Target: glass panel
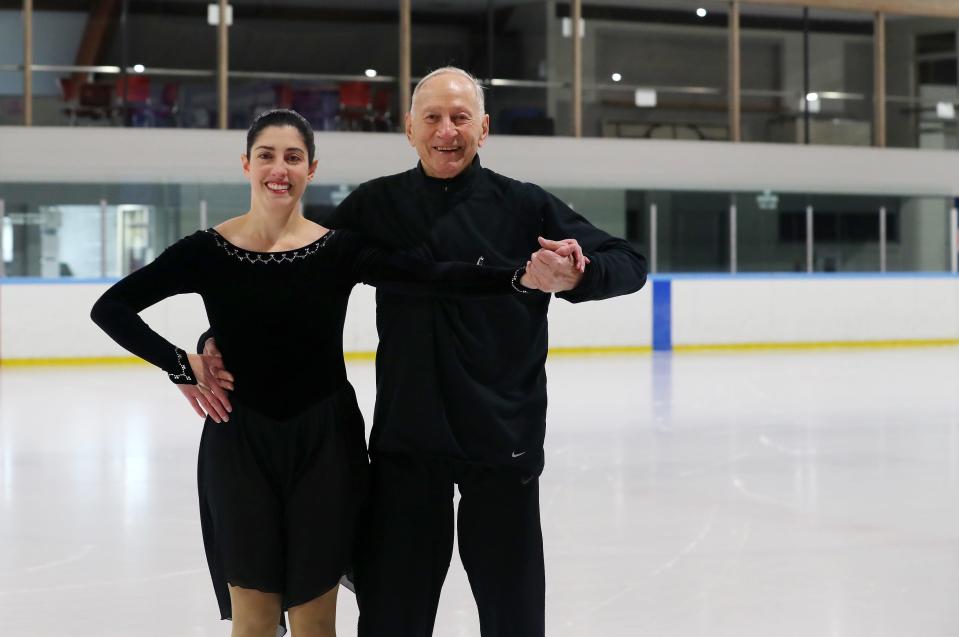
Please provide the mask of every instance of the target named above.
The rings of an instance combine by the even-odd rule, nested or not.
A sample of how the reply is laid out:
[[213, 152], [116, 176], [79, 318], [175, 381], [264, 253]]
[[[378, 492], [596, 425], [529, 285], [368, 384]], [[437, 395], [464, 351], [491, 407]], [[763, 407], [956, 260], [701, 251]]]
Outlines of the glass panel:
[[[785, 142], [794, 143], [802, 141], [801, 115], [802, 75], [802, 9], [794, 7], [764, 7], [745, 3], [741, 8], [741, 125], [743, 142]], [[747, 201], [744, 213], [750, 215], [751, 203]], [[746, 254], [747, 258], [743, 263], [748, 269], [750, 260]], [[798, 83], [794, 76], [798, 72]]]
[[[216, 126], [217, 27], [208, 23], [207, 2], [179, 2], [172, 0], [144, 3], [126, 1], [128, 14], [125, 31], [119, 29], [116, 44], [120, 65], [136, 71], [122, 84], [118, 84], [117, 97], [121, 122], [128, 126], [209, 128]], [[242, 25], [244, 16], [243, 7], [234, 2], [234, 25]], [[231, 65], [240, 52], [231, 30]], [[175, 42], [188, 42], [190, 46], [174, 46]]]
[[584, 111], [584, 136], [725, 140], [729, 138], [726, 89], [728, 70], [728, 39], [726, 2], [676, 2], [663, 9], [664, 3], [639, 2], [632, 6], [611, 6], [600, 0], [584, 2], [583, 12], [586, 23], [583, 53]]
[[304, 214], [307, 218], [324, 225], [337, 206], [356, 188], [359, 184], [341, 184], [337, 185], [317, 184], [312, 184], [307, 190], [304, 197]]
[[872, 146], [873, 88], [873, 37], [874, 19], [872, 14], [814, 8], [809, 11], [812, 33], [810, 37], [810, 87], [812, 95], [809, 102], [815, 123], [810, 129], [811, 143]]
[[230, 128], [246, 129], [258, 112], [277, 107], [294, 108], [310, 120], [316, 130], [389, 131], [399, 130], [396, 113], [399, 38], [398, 3], [381, 3], [368, 7], [340, 0], [329, 0], [291, 5], [257, 0], [240, 0], [231, 32]]
[[22, 125], [24, 120], [23, 107], [23, 72], [0, 71], [0, 125]]
[[[948, 223], [951, 200], [937, 197], [891, 197], [753, 192], [744, 193], [684, 192], [549, 187], [550, 191], [601, 229], [630, 241], [640, 252], [650, 257], [650, 205], [657, 205], [657, 263], [659, 272], [729, 272], [729, 204], [737, 204], [737, 269], [741, 272], [785, 272], [806, 270], [806, 206], [814, 207], [814, 272], [874, 272], [880, 270], [879, 209], [885, 205], [887, 218], [887, 271], [945, 272], [950, 268]], [[119, 277], [145, 264], [179, 238], [243, 213], [249, 208], [249, 186], [244, 183], [214, 184], [0, 184], [0, 198], [5, 202], [5, 216], [0, 234], [7, 277]], [[356, 184], [316, 184], [306, 190], [303, 213], [322, 224]]]
[[0, 125], [18, 125], [23, 123], [23, 73], [17, 69], [23, 64], [23, 19], [21, 11], [0, 11]]
[[230, 80], [230, 128], [246, 129], [257, 115], [274, 108], [292, 108], [307, 118], [316, 131], [390, 132], [399, 130], [400, 124], [397, 117], [398, 102], [395, 80], [379, 81], [361, 76], [336, 76], [345, 78], [339, 81], [325, 78], [330, 76], [317, 75], [312, 79], [265, 79], [245, 78]]
[[[868, 196], [824, 195], [810, 195], [807, 202], [814, 207], [814, 272], [875, 272], [880, 270], [880, 250], [879, 245], [880, 229], [879, 210], [884, 204], [887, 209], [887, 246], [898, 243], [900, 234], [898, 200]], [[783, 240], [805, 242], [805, 211], [794, 210], [785, 219]]]
[[[804, 31], [806, 25], [801, 8], [744, 5], [741, 14], [742, 38], [742, 124], [744, 141], [767, 141], [785, 143], [805, 143], [807, 137], [804, 60], [805, 56]], [[872, 145], [872, 28], [872, 14], [817, 9], [809, 9], [809, 59], [808, 132], [809, 142], [815, 144]]]
[[[0, 196], [5, 202], [5, 235], [4, 248], [5, 274], [9, 277], [54, 277], [75, 275], [98, 277], [102, 275], [101, 260], [101, 230], [99, 201], [102, 197], [102, 190], [99, 186], [55, 184], [5, 184], [0, 191]], [[69, 261], [65, 260], [60, 250], [64, 243], [70, 244], [67, 249]], [[66, 224], [61, 206], [72, 207], [66, 216]], [[75, 258], [82, 253], [83, 259]]]
[[805, 210], [808, 203], [807, 196], [765, 191], [736, 194], [737, 215], [737, 270], [741, 272], [806, 272], [806, 233]]
[[185, 195], [189, 190], [187, 186], [151, 184], [5, 184], [0, 193], [5, 202], [7, 234], [4, 238], [4, 254], [7, 276], [70, 277], [115, 277], [124, 275], [147, 263], [175, 240], [197, 228], [195, 220], [190, 218], [195, 208]]
[[436, 3], [430, 0], [414, 0], [412, 4], [412, 72], [414, 81], [436, 69], [447, 65], [460, 66], [482, 80], [486, 88], [485, 105], [491, 121], [491, 132], [495, 134], [548, 135], [569, 133], [569, 89], [552, 85], [568, 81], [569, 50], [562, 40], [561, 24], [552, 3], [536, 0], [499, 0], [471, 3]]
[[412, 26], [411, 71], [414, 78], [421, 77], [438, 68], [449, 65], [458, 66], [481, 78], [489, 77], [489, 62], [487, 12], [486, 3], [436, 3], [429, 0], [412, 0]]
[[648, 255], [648, 231], [649, 225], [648, 216], [643, 208], [642, 192], [617, 189], [593, 189], [550, 187], [548, 190], [597, 227], [614, 236], [625, 238], [642, 253]]
[[487, 68], [491, 66], [494, 83], [487, 91], [487, 111], [490, 115], [493, 132], [517, 135], [564, 135], [571, 133], [569, 115], [561, 120], [557, 117], [558, 102], [563, 101], [568, 112], [569, 88], [565, 84], [571, 62], [570, 38], [563, 38], [562, 24], [552, 3], [542, 1], [498, 0], [491, 4], [493, 14], [487, 14], [488, 25], [489, 57]]
[[956, 127], [955, 111], [959, 106], [959, 46], [956, 35], [959, 30], [959, 20], [902, 16], [889, 16], [886, 25], [887, 144], [894, 147], [959, 148], [959, 132]]
[[[647, 191], [642, 209], [649, 210], [651, 203], [657, 206], [657, 272], [728, 272], [730, 268], [729, 259], [729, 210], [731, 195], [726, 193]], [[639, 206], [638, 196], [630, 199], [634, 210]]]
[[950, 235], [955, 233], [955, 229], [949, 230], [949, 212], [952, 202], [946, 198], [926, 197], [905, 197], [894, 200], [898, 213], [898, 231], [895, 237], [891, 236], [888, 241], [888, 254], [887, 269], [891, 271], [948, 272], [951, 266], [949, 250]]
[[[34, 34], [42, 33], [46, 37], [34, 39], [35, 83], [34, 121], [40, 125], [208, 126], [210, 122], [202, 103], [206, 95], [215, 94], [216, 29], [207, 24], [207, 3], [156, 2], [130, 3], [75, 2], [65, 5], [47, 0], [35, 2]], [[190, 47], [169, 45], [179, 41], [190, 41]]]
[[[116, 83], [122, 58], [121, 43], [121, 4], [102, 3], [85, 0], [71, 4], [67, 7], [52, 0], [35, 0], [33, 19], [33, 64], [42, 67], [61, 67], [52, 69], [35, 69], [33, 75], [33, 120], [36, 125], [114, 125], [121, 121], [117, 107]], [[64, 67], [72, 66], [113, 67], [111, 72], [72, 72]]]

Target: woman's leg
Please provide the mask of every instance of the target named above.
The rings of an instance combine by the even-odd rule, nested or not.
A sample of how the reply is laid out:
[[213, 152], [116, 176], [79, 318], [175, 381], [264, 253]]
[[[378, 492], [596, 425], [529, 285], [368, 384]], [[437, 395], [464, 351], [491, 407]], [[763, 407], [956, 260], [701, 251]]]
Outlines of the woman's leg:
[[268, 593], [252, 589], [237, 587], [229, 585], [232, 608], [232, 637], [275, 637], [281, 614], [281, 595], [274, 593]]
[[328, 592], [308, 602], [288, 608], [288, 613], [292, 637], [335, 637], [335, 627], [336, 605], [338, 586], [336, 586]]

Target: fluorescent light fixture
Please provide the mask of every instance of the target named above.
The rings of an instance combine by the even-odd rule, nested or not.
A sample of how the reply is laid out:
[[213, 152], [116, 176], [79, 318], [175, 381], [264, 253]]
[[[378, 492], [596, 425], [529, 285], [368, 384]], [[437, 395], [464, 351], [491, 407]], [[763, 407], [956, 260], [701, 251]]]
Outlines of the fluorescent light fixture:
[[[566, 38], [571, 37], [572, 31], [572, 19], [569, 17], [565, 17], [561, 19], [562, 31], [562, 36]], [[585, 34], [585, 19], [581, 19], [580, 22], [579, 37], [583, 38]]]
[[653, 89], [636, 89], [634, 96], [635, 106], [642, 108], [652, 108], [657, 106], [657, 92]]
[[702, 18], [706, 17], [708, 13], [706, 9], [704, 8], [698, 8], [696, 12], [697, 16], [701, 18]]
[[146, 70], [145, 69], [144, 65], [140, 64], [136, 64], [133, 68], [134, 72], [138, 73], [142, 73]]
[[377, 71], [374, 69], [365, 69], [365, 76], [369, 78], [373, 78], [377, 76]]
[[622, 76], [620, 73], [616, 72], [611, 75], [611, 77], [612, 81], [616, 82], [620, 82], [622, 80]]
[[800, 113], [807, 111], [812, 114], [816, 114], [822, 112], [823, 100], [819, 99], [810, 99], [808, 95], [806, 98], [799, 98], [797, 108]]
[[955, 104], [950, 102], [938, 102], [936, 108], [937, 116], [942, 119], [951, 120], [956, 119], [956, 111]]
[[[219, 4], [208, 4], [208, 10], [207, 14], [208, 24], [212, 26], [217, 26], [219, 23]], [[227, 26], [232, 26], [233, 22], [233, 6], [228, 4], [225, 19]]]

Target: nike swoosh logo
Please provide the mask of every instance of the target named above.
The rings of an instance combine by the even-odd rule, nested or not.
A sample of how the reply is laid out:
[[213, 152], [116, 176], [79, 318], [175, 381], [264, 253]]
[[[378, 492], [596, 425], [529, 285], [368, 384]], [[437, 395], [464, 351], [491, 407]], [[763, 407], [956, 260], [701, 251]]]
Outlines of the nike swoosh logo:
[[521, 456], [525, 455], [526, 451], [523, 451], [518, 453], [514, 452], [511, 454], [513, 458], [517, 458]]

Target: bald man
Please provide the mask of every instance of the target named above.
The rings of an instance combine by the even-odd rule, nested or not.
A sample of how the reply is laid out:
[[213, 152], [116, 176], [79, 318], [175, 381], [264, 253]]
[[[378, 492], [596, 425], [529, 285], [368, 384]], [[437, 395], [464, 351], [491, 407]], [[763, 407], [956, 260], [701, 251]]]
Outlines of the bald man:
[[[360, 543], [356, 582], [360, 610], [359, 637], [419, 637], [431, 635], [441, 589], [453, 553], [453, 485], [461, 494], [457, 517], [459, 549], [477, 605], [483, 637], [538, 637], [544, 635], [545, 577], [537, 479], [544, 466], [548, 294], [496, 298], [444, 300], [405, 297], [377, 290], [377, 395], [370, 448], [372, 478], [369, 513]], [[569, 260], [541, 250], [530, 267], [539, 287], [573, 303], [631, 293], [644, 286], [647, 262], [625, 242], [600, 231], [540, 187], [506, 178], [482, 167], [477, 152], [487, 139], [490, 128], [480, 84], [463, 70], [449, 66], [425, 76], [415, 89], [405, 131], [420, 160], [415, 169], [364, 183], [339, 206], [328, 225], [354, 229], [398, 249], [426, 245], [433, 260], [507, 265], [525, 261], [541, 247], [538, 237], [577, 239], [590, 261], [583, 273]]]

